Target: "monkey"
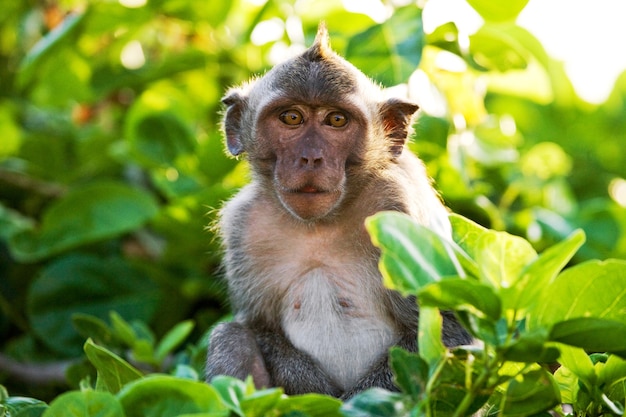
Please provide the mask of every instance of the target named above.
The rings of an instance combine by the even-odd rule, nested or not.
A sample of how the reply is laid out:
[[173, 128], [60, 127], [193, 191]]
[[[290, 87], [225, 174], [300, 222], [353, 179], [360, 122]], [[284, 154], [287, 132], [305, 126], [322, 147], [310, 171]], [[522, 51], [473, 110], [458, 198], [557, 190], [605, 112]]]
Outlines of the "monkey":
[[[224, 250], [224, 270], [235, 319], [217, 325], [211, 333], [206, 366], [206, 381], [220, 374], [244, 379], [251, 374], [256, 387], [282, 387], [286, 394], [320, 393], [345, 399], [374, 386], [396, 391], [388, 359], [388, 349], [394, 345], [416, 352], [419, 309], [415, 299], [384, 287], [378, 265], [380, 251], [373, 246], [363, 223], [367, 217], [383, 210], [400, 211], [443, 235], [451, 235], [448, 212], [426, 172], [423, 162], [406, 147], [417, 105], [402, 98], [385, 98], [382, 88], [330, 48], [329, 33], [322, 22], [312, 46], [299, 55], [273, 67], [265, 75], [228, 90], [222, 100], [225, 107], [223, 128], [227, 150], [234, 156], [246, 155], [252, 180], [221, 208], [218, 223]], [[448, 347], [471, 343], [471, 338], [449, 312], [443, 312], [443, 341]]]

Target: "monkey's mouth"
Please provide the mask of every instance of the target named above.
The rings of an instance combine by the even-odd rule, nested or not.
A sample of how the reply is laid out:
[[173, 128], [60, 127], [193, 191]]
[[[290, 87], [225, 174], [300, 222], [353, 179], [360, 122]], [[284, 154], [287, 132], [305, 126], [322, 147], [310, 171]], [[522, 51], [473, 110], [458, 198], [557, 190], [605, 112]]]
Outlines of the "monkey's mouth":
[[297, 217], [304, 220], [313, 220], [322, 218], [329, 214], [337, 205], [341, 199], [342, 193], [340, 189], [331, 189], [319, 187], [310, 183], [305, 185], [292, 188], [284, 188], [277, 194], [284, 207], [291, 213]]
[[294, 191], [295, 192], [297, 193], [312, 194], [326, 193], [327, 191], [318, 188], [312, 185], [306, 185]]

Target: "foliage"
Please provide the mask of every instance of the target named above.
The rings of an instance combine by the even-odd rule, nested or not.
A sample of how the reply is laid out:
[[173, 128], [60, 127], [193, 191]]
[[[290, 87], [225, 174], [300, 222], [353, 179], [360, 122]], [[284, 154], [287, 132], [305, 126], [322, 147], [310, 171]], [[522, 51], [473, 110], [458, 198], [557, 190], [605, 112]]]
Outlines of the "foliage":
[[[14, 396], [0, 390], [0, 416], [66, 415], [69, 408], [81, 415], [159, 415], [171, 412], [201, 415], [317, 415], [390, 415], [429, 410], [444, 415], [459, 403], [473, 410], [486, 401], [506, 415], [531, 415], [539, 409], [522, 409], [530, 403], [549, 411], [559, 399], [582, 415], [623, 415], [625, 374], [623, 339], [624, 261], [592, 259], [626, 258], [626, 209], [622, 206], [626, 174], [626, 154], [621, 152], [626, 128], [626, 76], [621, 76], [607, 102], [593, 106], [578, 99], [561, 65], [548, 55], [539, 41], [514, 21], [528, 1], [467, 0], [485, 20], [480, 29], [468, 37], [450, 21], [425, 34], [421, 9], [413, 5], [396, 8], [381, 24], [362, 14], [347, 12], [338, 2], [270, 0], [265, 3], [161, 0], [126, 6], [126, 2], [72, 0], [36, 2], [5, 0], [0, 18], [0, 331], [0, 380]], [[248, 382], [223, 379], [210, 386], [201, 383], [206, 337], [212, 325], [228, 314], [218, 270], [220, 252], [213, 227], [217, 207], [248, 179], [246, 163], [225, 157], [219, 126], [220, 97], [226, 87], [268, 69], [278, 55], [310, 45], [319, 20], [325, 19], [335, 48], [369, 76], [389, 87], [401, 84], [422, 107], [411, 148], [421, 156], [450, 208], [494, 231], [454, 216], [455, 244], [392, 216], [370, 220], [374, 241], [392, 248], [382, 252], [386, 283], [418, 297], [422, 303], [421, 356], [393, 350], [391, 357], [402, 394], [372, 390], [343, 405], [321, 396], [284, 397], [280, 390], [255, 391]], [[437, 341], [438, 309], [452, 309], [484, 344], [484, 349], [445, 350]], [[561, 366], [552, 376], [544, 364], [557, 357]], [[279, 28], [276, 36], [262, 40], [262, 27]]]
[[[584, 233], [578, 230], [563, 241], [538, 255], [526, 240], [506, 233], [486, 229], [458, 215], [452, 217], [454, 241], [441, 237], [400, 213], [380, 213], [366, 222], [374, 243], [382, 249], [381, 267], [387, 286], [408, 295], [416, 295], [420, 304], [419, 355], [396, 350], [390, 354], [397, 382], [404, 394], [401, 398], [405, 408], [429, 415], [469, 415], [487, 404], [490, 415], [532, 415], [551, 410], [563, 401], [574, 406], [577, 415], [623, 415], [626, 356], [626, 321], [623, 313], [626, 306], [626, 260], [588, 261], [561, 271], [584, 242]], [[482, 347], [445, 348], [440, 340], [442, 322], [439, 310], [454, 310], [458, 318], [474, 337], [484, 342]], [[557, 360], [561, 365], [554, 377], [545, 366]], [[588, 357], [584, 350], [605, 353]], [[592, 360], [602, 363], [596, 369], [592, 364]]]

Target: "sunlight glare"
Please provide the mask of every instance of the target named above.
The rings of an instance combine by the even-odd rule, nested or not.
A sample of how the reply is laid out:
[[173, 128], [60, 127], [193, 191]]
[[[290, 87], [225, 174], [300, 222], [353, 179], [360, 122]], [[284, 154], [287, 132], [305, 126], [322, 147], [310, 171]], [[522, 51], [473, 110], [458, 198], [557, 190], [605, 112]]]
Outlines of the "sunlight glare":
[[134, 40], [126, 44], [121, 53], [120, 60], [123, 66], [128, 69], [132, 70], [140, 68], [144, 65], [146, 61], [142, 46], [140, 42], [136, 40]]
[[592, 3], [587, 0], [531, 0], [518, 18], [518, 24], [532, 32], [539, 40], [551, 56], [565, 63], [565, 69], [578, 94], [586, 101], [598, 104], [604, 102], [612, 90], [617, 76], [626, 69], [626, 56], [623, 52], [623, 45], [626, 41], [626, 26], [623, 22], [626, 11], [626, 2], [611, 0], [597, 0]]
[[390, 17], [393, 11], [392, 9], [387, 7], [379, 0], [343, 0], [342, 2], [344, 7], [348, 12], [365, 14], [378, 23], [382, 23]]
[[615, 178], [610, 182], [609, 187], [609, 194], [613, 200], [623, 207], [626, 207], [626, 180], [622, 178]]
[[124, 6], [128, 8], [139, 8], [145, 6], [147, 2], [147, 0], [119, 0], [119, 3]]
[[274, 18], [257, 23], [251, 34], [251, 40], [253, 44], [260, 46], [270, 42], [278, 41], [283, 37], [285, 30], [284, 22], [278, 18]]

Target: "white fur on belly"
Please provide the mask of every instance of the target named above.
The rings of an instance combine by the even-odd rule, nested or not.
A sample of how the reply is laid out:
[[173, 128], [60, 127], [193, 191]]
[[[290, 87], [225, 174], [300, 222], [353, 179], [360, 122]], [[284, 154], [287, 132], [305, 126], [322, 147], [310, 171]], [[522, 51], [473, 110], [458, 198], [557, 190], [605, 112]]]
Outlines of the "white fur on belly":
[[355, 293], [340, 290], [340, 282], [322, 269], [315, 269], [302, 276], [289, 292], [288, 303], [284, 308], [283, 325], [287, 335], [295, 347], [307, 353], [317, 360], [321, 367], [345, 389], [350, 388], [395, 341], [394, 329], [380, 312], [380, 306], [373, 305], [366, 293], [360, 293], [358, 288]]

